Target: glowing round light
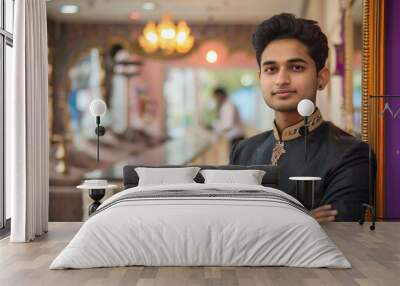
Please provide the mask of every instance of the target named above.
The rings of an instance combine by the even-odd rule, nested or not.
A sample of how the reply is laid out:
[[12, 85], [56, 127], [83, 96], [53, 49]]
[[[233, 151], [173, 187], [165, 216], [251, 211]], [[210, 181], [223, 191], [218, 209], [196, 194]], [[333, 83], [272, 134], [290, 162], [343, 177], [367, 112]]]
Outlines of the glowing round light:
[[206, 53], [206, 61], [210, 63], [214, 63], [217, 62], [218, 59], [218, 55], [216, 51], [212, 50], [211, 50]]
[[67, 4], [69, 5], [62, 5], [60, 8], [60, 12], [64, 14], [74, 14], [79, 12], [79, 6], [77, 5], [73, 5]]
[[146, 10], [154, 10], [155, 8], [155, 3], [151, 2], [144, 2], [142, 6], [143, 9]]

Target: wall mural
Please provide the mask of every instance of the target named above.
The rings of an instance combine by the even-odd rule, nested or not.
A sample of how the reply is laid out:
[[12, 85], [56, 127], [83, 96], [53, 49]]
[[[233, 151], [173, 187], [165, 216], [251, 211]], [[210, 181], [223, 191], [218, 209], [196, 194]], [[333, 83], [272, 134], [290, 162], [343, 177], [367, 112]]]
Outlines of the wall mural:
[[400, 19], [396, 13], [400, 8], [400, 1], [363, 0], [363, 16], [362, 95], [362, 130], [363, 140], [369, 143], [377, 159], [376, 187], [372, 190], [375, 195], [375, 205], [378, 219], [400, 219], [400, 194], [397, 189], [400, 184], [400, 177], [395, 175], [400, 172], [400, 151], [398, 125], [400, 84], [398, 80], [400, 69], [397, 64], [400, 59], [400, 40], [396, 29], [400, 23]]

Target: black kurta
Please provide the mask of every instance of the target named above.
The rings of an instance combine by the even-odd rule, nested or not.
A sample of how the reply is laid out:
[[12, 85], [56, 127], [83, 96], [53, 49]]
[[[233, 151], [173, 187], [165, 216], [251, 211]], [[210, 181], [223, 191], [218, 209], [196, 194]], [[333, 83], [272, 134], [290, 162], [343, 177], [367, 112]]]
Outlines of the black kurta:
[[[358, 220], [362, 212], [362, 203], [368, 203], [369, 199], [369, 148], [367, 144], [362, 142], [340, 129], [330, 122], [323, 121], [319, 126], [308, 134], [308, 162], [305, 164], [304, 147], [304, 135], [287, 141], [283, 140], [286, 152], [279, 159], [277, 164], [280, 169], [279, 189], [295, 197], [295, 182], [288, 180], [292, 176], [315, 176], [323, 178], [317, 185], [315, 201], [317, 206], [332, 204], [334, 209], [338, 209], [337, 221], [345, 221]], [[241, 141], [232, 148], [230, 163], [234, 165], [248, 165], [271, 164], [272, 151], [277, 141], [272, 130]]]

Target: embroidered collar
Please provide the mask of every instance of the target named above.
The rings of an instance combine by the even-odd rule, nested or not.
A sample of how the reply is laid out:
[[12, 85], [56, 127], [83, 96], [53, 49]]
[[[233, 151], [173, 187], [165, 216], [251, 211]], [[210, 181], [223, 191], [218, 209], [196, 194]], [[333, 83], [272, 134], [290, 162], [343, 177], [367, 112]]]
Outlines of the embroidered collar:
[[[284, 129], [282, 133], [281, 138], [279, 138], [279, 133], [276, 126], [275, 122], [274, 120], [273, 128], [273, 132], [274, 136], [277, 141], [287, 141], [296, 139], [301, 137], [300, 131], [301, 127], [304, 127], [304, 120], [301, 121], [295, 124]], [[308, 121], [309, 129], [308, 127], [309, 132], [311, 132], [319, 127], [324, 121], [320, 112], [318, 108], [317, 108], [311, 116], [309, 116]]]

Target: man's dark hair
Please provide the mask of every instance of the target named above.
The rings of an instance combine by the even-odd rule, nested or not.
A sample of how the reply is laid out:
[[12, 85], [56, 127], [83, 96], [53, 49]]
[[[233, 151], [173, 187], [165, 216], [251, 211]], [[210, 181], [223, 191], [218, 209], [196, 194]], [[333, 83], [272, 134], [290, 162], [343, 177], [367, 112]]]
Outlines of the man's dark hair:
[[215, 87], [213, 94], [216, 95], [220, 96], [227, 97], [227, 92], [225, 88], [221, 87], [217, 87], [216, 89]]
[[281, 39], [297, 39], [308, 48], [308, 53], [315, 62], [317, 71], [318, 72], [324, 67], [328, 54], [328, 43], [326, 35], [321, 30], [317, 22], [312, 20], [297, 18], [292, 14], [282, 13], [283, 14], [276, 15], [264, 21], [258, 25], [252, 37], [252, 43], [256, 53], [256, 56], [259, 67], [261, 67], [261, 56], [266, 47], [274, 40]]

